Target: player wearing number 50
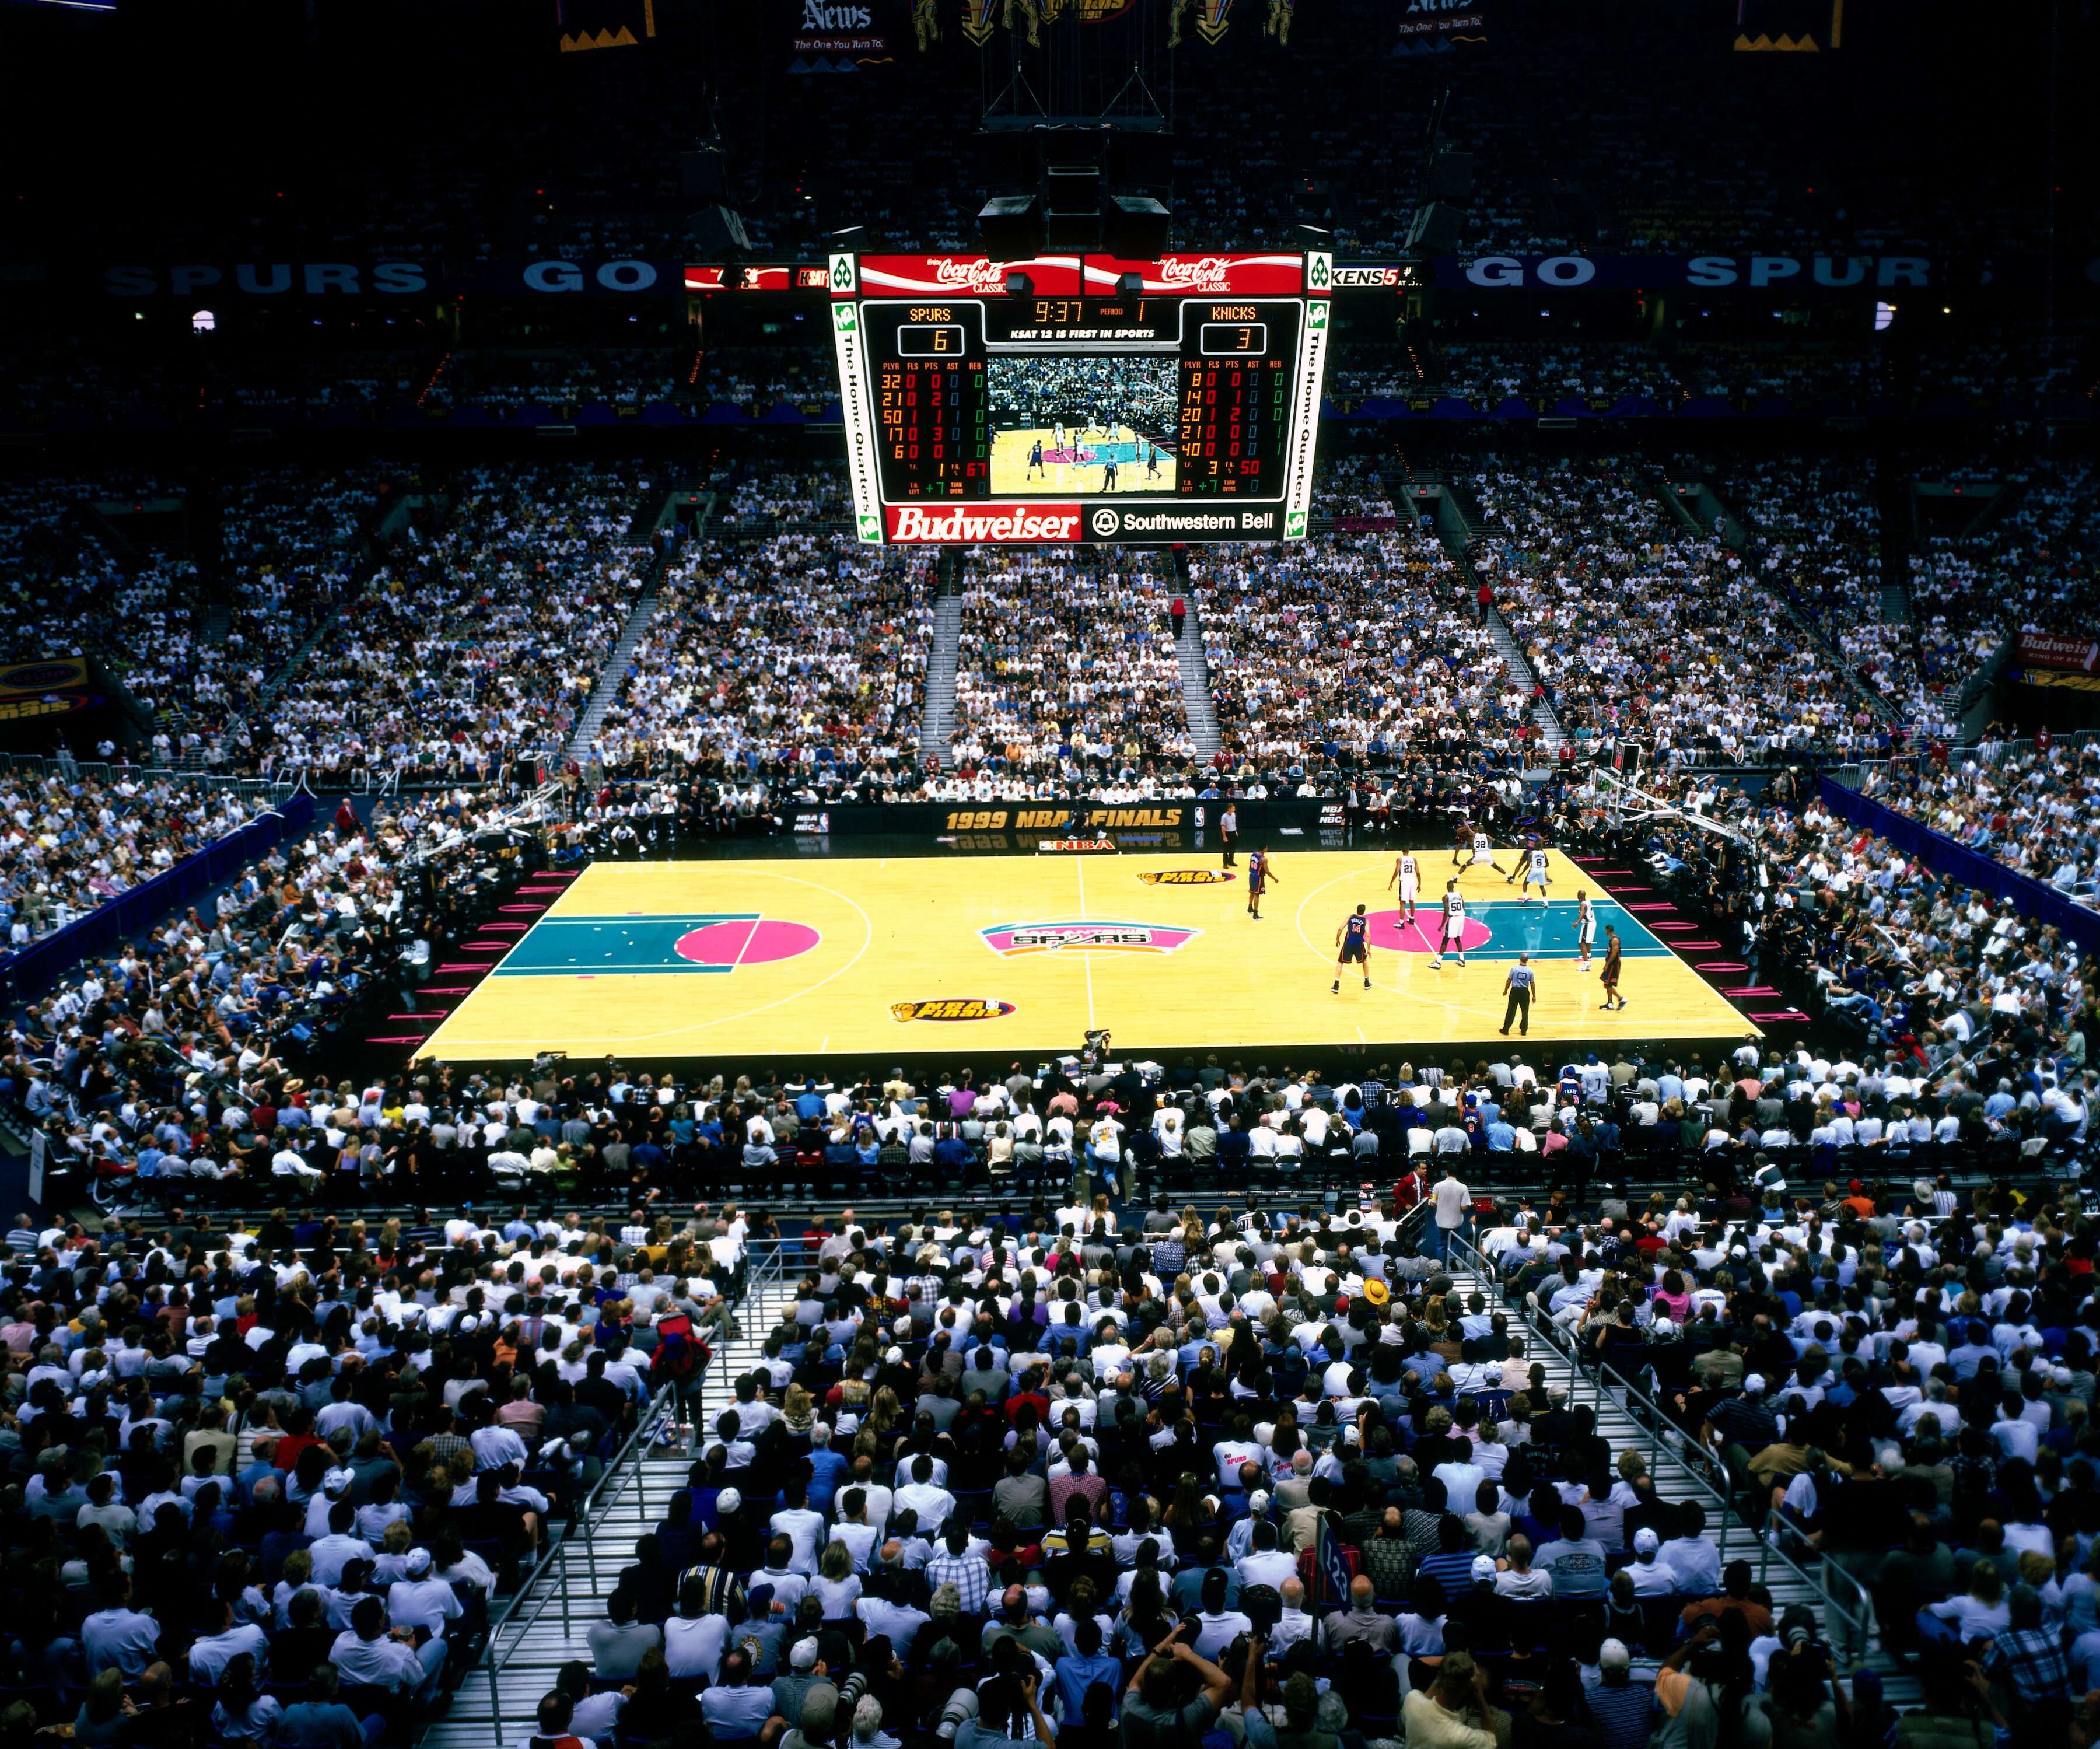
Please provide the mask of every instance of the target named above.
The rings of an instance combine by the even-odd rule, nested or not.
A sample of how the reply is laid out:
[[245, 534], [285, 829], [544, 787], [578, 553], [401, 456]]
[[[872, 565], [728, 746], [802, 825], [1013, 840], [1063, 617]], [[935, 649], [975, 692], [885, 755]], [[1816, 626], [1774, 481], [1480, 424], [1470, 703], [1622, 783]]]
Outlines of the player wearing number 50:
[[1505, 1018], [1500, 1031], [1502, 1036], [1507, 1036], [1512, 1019], [1519, 1021], [1520, 1035], [1528, 1036], [1530, 1005], [1537, 986], [1536, 974], [1529, 965], [1529, 953], [1520, 952], [1516, 963], [1507, 974], [1505, 985], [1507, 997]]

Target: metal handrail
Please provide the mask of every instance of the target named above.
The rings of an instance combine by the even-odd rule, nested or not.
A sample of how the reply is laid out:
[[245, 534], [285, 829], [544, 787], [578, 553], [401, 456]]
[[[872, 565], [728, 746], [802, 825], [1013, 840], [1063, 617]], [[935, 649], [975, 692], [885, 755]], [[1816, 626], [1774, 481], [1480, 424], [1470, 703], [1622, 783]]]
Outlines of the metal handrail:
[[[638, 1453], [647, 1449], [667, 1413], [676, 1407], [676, 1394], [665, 1390], [648, 1405], [633, 1433], [598, 1480], [580, 1499], [571, 1518], [499, 1613], [491, 1617], [479, 1663], [487, 1673], [493, 1726], [500, 1733], [503, 1720], [498, 1678], [551, 1602], [558, 1597], [565, 1630], [570, 1623], [568, 1551], [580, 1539], [595, 1586], [594, 1532], [624, 1492], [627, 1479], [639, 1479]], [[502, 1632], [536, 1592], [533, 1610], [512, 1639], [508, 1650], [499, 1655], [496, 1645]], [[541, 1585], [551, 1566], [557, 1570], [558, 1583]], [[620, 1484], [607, 1495], [607, 1489], [617, 1477]], [[646, 1517], [646, 1492], [642, 1500]]]
[[[1732, 1526], [1750, 1536], [1760, 1547], [1758, 1581], [1763, 1583], [1775, 1557], [1823, 1601], [1826, 1610], [1846, 1622], [1862, 1660], [1876, 1638], [1872, 1599], [1859, 1580], [1824, 1554], [1820, 1563], [1824, 1574], [1840, 1575], [1851, 1592], [1857, 1594], [1857, 1605], [1842, 1599], [1826, 1579], [1819, 1579], [1767, 1535], [1762, 1536], [1740, 1519], [1730, 1491], [1718, 1486], [1686, 1454], [1696, 1447], [1666, 1442], [1661, 1436], [1669, 1419], [1652, 1397], [1608, 1362], [1586, 1365], [1573, 1342], [1551, 1318], [1536, 1319], [1502, 1292], [1502, 1279], [1485, 1256], [1454, 1231], [1447, 1235], [1447, 1246], [1468, 1264], [1476, 1278], [1494, 1286], [1498, 1297], [1568, 1362], [1574, 1382], [1590, 1384], [1593, 1405], [1600, 1413], [1612, 1389], [1625, 1393], [1618, 1406], [1648, 1428], [1651, 1474], [1665, 1459], [1719, 1508], [1717, 1557], [1725, 1562]], [[1711, 1467], [1714, 1460], [1701, 1449], [1701, 1463]]]
[[[679, 1402], [677, 1392], [666, 1388], [651, 1401], [629, 1438], [577, 1504], [570, 1520], [499, 1614], [491, 1618], [479, 1667], [485, 1672], [488, 1685], [492, 1730], [500, 1736], [504, 1720], [499, 1679], [550, 1605], [558, 1600], [565, 1635], [571, 1629], [570, 1555], [578, 1543], [581, 1543], [591, 1596], [596, 1595], [598, 1579], [595, 1552], [596, 1532], [633, 1484], [642, 1519], [648, 1519], [646, 1467], [642, 1460], [666, 1421], [675, 1416]], [[749, 1261], [739, 1299], [747, 1298], [756, 1287], [783, 1279], [786, 1241], [766, 1240], [747, 1251]], [[508, 1649], [498, 1654], [498, 1638], [530, 1599], [534, 1607], [512, 1636]], [[551, 1566], [553, 1581], [542, 1586]]]

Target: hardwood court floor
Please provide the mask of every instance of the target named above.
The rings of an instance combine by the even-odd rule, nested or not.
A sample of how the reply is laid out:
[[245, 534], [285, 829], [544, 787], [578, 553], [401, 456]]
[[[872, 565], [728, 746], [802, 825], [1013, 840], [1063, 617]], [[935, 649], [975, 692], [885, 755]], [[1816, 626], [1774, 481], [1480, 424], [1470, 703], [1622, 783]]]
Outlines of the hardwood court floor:
[[[416, 1054], [468, 1062], [527, 1057], [539, 1050], [664, 1057], [1071, 1050], [1090, 1026], [1113, 1027], [1117, 1053], [1351, 1044], [1425, 1045], [1491, 1039], [1502, 1024], [1505, 970], [1523, 949], [1538, 973], [1531, 1039], [1749, 1038], [1759, 1031], [1665, 942], [1684, 939], [1696, 959], [1720, 952], [1717, 943], [1656, 934], [1694, 926], [1662, 920], [1630, 870], [1612, 898], [1604, 881], [1553, 855], [1551, 901], [1522, 906], [1501, 874], [1468, 869], [1460, 879], [1471, 914], [1467, 965], [1432, 964], [1432, 899], [1450, 872], [1449, 853], [1425, 852], [1419, 921], [1403, 929], [1388, 881], [1392, 852], [1282, 850], [1259, 922], [1246, 916], [1245, 863], [1222, 880], [1215, 858], [1145, 855], [597, 863], [564, 886], [548, 886], [456, 952], [453, 978], [433, 978], [432, 1004], [458, 1003]], [[1617, 926], [1624, 945], [1623, 1012], [1600, 1013], [1598, 979], [1576, 965], [1576, 893], [1589, 891], [1597, 914], [1599, 963], [1604, 925]], [[1352, 969], [1339, 995], [1330, 993], [1336, 930], [1359, 901], [1370, 908], [1370, 991]], [[1506, 870], [1519, 853], [1495, 853]]]

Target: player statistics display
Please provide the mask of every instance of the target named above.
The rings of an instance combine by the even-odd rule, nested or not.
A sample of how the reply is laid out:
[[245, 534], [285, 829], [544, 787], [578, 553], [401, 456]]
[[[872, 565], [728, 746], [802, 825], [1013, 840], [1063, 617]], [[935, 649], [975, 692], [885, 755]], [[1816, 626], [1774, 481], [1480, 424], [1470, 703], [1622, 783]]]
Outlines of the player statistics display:
[[1304, 534], [1328, 329], [1331, 262], [1319, 254], [1165, 258], [1156, 263], [1065, 255], [1009, 263], [952, 257], [832, 257], [833, 329], [860, 539], [905, 542], [1297, 539]]

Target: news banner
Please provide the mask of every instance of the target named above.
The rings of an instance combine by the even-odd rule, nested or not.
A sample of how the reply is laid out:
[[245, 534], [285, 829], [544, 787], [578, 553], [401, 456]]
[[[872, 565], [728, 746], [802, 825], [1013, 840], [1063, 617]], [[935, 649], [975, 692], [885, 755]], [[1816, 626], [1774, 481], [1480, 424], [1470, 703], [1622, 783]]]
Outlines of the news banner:
[[831, 262], [832, 316], [858, 536], [870, 545], [1292, 541], [1306, 535], [1330, 319], [1334, 265], [1324, 252], [1164, 258], [1141, 262], [1108, 257], [1045, 255], [1012, 263], [955, 256], [834, 255]]

